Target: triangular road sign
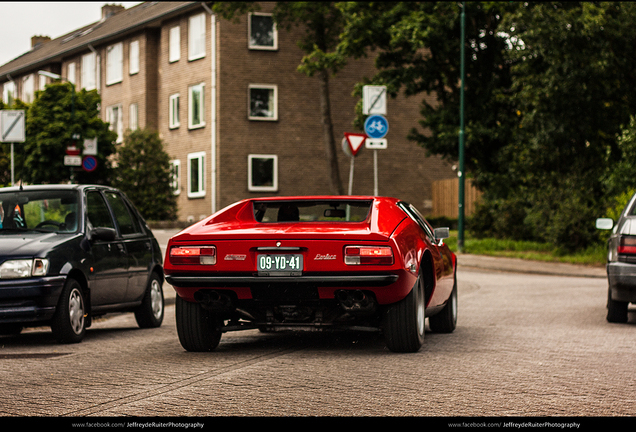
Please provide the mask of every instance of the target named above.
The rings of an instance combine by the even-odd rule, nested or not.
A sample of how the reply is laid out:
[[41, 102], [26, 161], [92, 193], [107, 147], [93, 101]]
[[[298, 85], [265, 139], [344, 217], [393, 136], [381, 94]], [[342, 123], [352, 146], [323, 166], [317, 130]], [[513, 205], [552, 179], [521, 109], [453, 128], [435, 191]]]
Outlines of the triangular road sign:
[[345, 132], [344, 134], [350, 149], [353, 156], [356, 156], [357, 152], [361, 149], [367, 137], [367, 135], [363, 133], [351, 133]]

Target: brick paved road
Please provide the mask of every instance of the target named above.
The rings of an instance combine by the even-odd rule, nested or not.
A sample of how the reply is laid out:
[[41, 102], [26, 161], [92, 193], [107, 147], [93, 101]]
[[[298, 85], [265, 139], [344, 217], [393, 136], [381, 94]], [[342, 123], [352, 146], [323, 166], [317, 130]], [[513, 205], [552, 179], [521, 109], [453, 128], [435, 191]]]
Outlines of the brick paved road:
[[633, 362], [636, 355], [636, 316], [626, 325], [612, 325], [605, 322], [606, 283], [603, 279], [532, 275], [460, 270], [460, 318], [456, 332], [449, 335], [427, 333], [425, 347], [417, 354], [398, 355], [387, 351], [381, 338], [373, 334], [323, 335], [262, 334], [252, 331], [225, 334], [218, 350], [213, 353], [186, 353], [178, 342], [174, 322], [174, 306], [168, 306], [165, 323], [160, 329], [138, 330], [132, 314], [118, 315], [93, 325], [80, 345], [56, 345], [48, 329], [29, 330], [18, 337], [0, 337], [0, 416], [317, 416], [632, 416], [636, 407]]

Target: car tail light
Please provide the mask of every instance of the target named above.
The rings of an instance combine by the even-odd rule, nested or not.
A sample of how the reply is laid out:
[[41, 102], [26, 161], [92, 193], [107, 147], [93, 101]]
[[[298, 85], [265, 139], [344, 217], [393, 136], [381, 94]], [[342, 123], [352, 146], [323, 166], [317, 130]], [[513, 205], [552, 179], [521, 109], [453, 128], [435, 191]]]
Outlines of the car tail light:
[[347, 246], [345, 249], [345, 264], [350, 265], [392, 265], [394, 261], [392, 247], [384, 246]]
[[623, 255], [636, 255], [636, 236], [624, 236], [620, 236], [617, 253]]
[[216, 264], [216, 250], [215, 246], [175, 246], [170, 249], [170, 253], [169, 255], [171, 263], [176, 265], [193, 264], [212, 265]]

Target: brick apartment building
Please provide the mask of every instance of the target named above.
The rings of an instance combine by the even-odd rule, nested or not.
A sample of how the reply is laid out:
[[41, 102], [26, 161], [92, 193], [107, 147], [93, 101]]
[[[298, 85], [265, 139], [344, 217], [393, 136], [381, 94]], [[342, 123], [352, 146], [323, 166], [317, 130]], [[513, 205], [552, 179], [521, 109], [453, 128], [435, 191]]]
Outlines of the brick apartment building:
[[[51, 79], [37, 72], [43, 70], [57, 74], [74, 83], [77, 88], [97, 89], [102, 98], [101, 115], [122, 140], [125, 129], [148, 128], [157, 129], [173, 164], [175, 193], [178, 197], [179, 219], [185, 221], [198, 220], [238, 200], [248, 197], [329, 194], [329, 172], [323, 144], [318, 80], [304, 75], [296, 70], [304, 53], [296, 45], [302, 30], [277, 31], [269, 14], [274, 4], [262, 3], [261, 12], [245, 16], [237, 23], [217, 18], [203, 2], [146, 2], [128, 9], [115, 5], [103, 6], [101, 20], [52, 40], [45, 36], [33, 36], [31, 51], [0, 67], [0, 86], [5, 103], [15, 97], [30, 103]], [[432, 212], [432, 182], [456, 177], [450, 166], [436, 157], [427, 157], [424, 150], [406, 139], [408, 131], [418, 123], [420, 98], [401, 98], [388, 100], [387, 117], [390, 124], [387, 149], [378, 150], [378, 194], [406, 199], [426, 214]], [[336, 139], [339, 144], [346, 132], [361, 132], [353, 129], [355, 99], [351, 95], [355, 83], [374, 74], [373, 59], [353, 61], [330, 80], [331, 104]], [[355, 158], [352, 193], [356, 195], [372, 195], [374, 191], [373, 150], [362, 149]], [[339, 150], [339, 166], [345, 191], [348, 187], [350, 157]]]

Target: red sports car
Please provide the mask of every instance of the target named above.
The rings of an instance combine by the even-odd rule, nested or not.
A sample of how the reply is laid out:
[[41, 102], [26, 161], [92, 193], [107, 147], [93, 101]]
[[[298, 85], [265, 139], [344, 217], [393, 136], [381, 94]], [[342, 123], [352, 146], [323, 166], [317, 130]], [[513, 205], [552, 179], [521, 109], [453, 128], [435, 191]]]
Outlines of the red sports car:
[[176, 317], [178, 335], [182, 346], [189, 351], [210, 351], [217, 348], [223, 332], [257, 328], [263, 331], [292, 330], [326, 330], [347, 329], [381, 331], [390, 350], [397, 352], [415, 352], [422, 346], [425, 332], [425, 317], [429, 318], [430, 330], [437, 332], [453, 332], [457, 318], [456, 257], [442, 241], [448, 234], [448, 228], [433, 229], [412, 205], [393, 198], [375, 197], [315, 196], [311, 197], [257, 198], [240, 201], [191, 226], [169, 240], [164, 267], [166, 279], [177, 290]]

